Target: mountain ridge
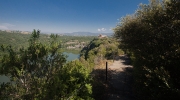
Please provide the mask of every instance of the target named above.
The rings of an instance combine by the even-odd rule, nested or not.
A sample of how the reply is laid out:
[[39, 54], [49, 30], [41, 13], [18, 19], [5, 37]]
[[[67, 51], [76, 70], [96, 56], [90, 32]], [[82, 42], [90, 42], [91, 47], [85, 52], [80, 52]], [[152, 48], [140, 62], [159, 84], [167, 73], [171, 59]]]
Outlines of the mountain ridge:
[[[102, 33], [88, 32], [62, 32], [64, 33], [58, 32], [54, 32], [56, 33], [50, 32], [42, 32], [42, 34], [56, 34], [61, 35], [74, 36], [97, 36], [101, 34], [102, 35], [112, 36], [114, 34], [112, 33]], [[14, 30], [0, 30], [0, 31], [4, 31], [12, 33], [16, 32], [15, 33], [27, 34], [30, 34], [31, 32], [32, 31], [28, 31]]]

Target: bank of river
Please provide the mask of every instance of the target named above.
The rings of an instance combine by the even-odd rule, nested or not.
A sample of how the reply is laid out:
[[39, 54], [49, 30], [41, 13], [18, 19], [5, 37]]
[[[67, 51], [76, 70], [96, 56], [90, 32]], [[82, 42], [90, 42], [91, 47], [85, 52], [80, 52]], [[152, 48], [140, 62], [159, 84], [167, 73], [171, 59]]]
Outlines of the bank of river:
[[[71, 61], [79, 58], [79, 54], [76, 54], [64, 52], [64, 53], [62, 54], [67, 55], [67, 61]], [[5, 82], [9, 82], [10, 81], [8, 77], [3, 75], [1, 75], [0, 78], [0, 83]]]

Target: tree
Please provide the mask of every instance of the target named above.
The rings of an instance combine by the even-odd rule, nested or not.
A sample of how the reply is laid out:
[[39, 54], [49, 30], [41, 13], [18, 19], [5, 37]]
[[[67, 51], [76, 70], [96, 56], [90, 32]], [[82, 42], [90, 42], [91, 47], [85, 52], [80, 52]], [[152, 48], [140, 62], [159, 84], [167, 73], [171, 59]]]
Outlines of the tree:
[[137, 94], [140, 99], [167, 99], [180, 98], [179, 83], [180, 83], [179, 75], [180, 77], [179, 70], [180, 72], [179, 64], [180, 54], [179, 50], [180, 36], [179, 31], [180, 33], [180, 16], [180, 2], [177, 0], [151, 0], [149, 4], [145, 5], [141, 4], [139, 8], [134, 15], [129, 15], [123, 18], [119, 24], [114, 30], [115, 32], [114, 36], [122, 41], [120, 47], [129, 52], [129, 53], [133, 59], [134, 71]]
[[[5, 75], [9, 77], [11, 81], [11, 82], [1, 84], [0, 91], [1, 95], [0, 99], [26, 99], [30, 100], [33, 99], [38, 99], [42, 100], [47, 99], [57, 99], [68, 98], [69, 94], [73, 94], [74, 91], [78, 88], [77, 85], [80, 86], [85, 85], [85, 87], [87, 87], [89, 94], [85, 95], [85, 91], [83, 97], [79, 96], [79, 98], [87, 98], [91, 94], [90, 90], [91, 90], [89, 83], [85, 84], [85, 80], [89, 80], [86, 78], [89, 78], [88, 73], [85, 72], [87, 71], [81, 67], [83, 66], [77, 65], [75, 64], [70, 66], [70, 64], [65, 65], [66, 61], [66, 60], [65, 56], [61, 53], [61, 47], [60, 42], [57, 41], [57, 35], [50, 35], [51, 39], [48, 44], [49, 45], [42, 44], [39, 40], [40, 35], [40, 31], [38, 30], [34, 30], [31, 35], [30, 39], [29, 40], [29, 45], [27, 49], [21, 48], [19, 49], [21, 50], [13, 50], [11, 46], [4, 47], [2, 44], [1, 49], [1, 50], [5, 52], [7, 52], [7, 54], [5, 54], [1, 60], [0, 73], [0, 75]], [[78, 66], [79, 70], [70, 70], [73, 71], [72, 73], [68, 72], [66, 74], [67, 68], [77, 69]], [[65, 78], [68, 77], [73, 78], [74, 83], [69, 86], [69, 78]], [[76, 78], [80, 77], [78, 75], [82, 75], [79, 80]], [[75, 93], [73, 97], [74, 97], [78, 96]], [[83, 76], [84, 73], [87, 76]], [[66, 89], [66, 91], [63, 90]], [[63, 76], [66, 75], [68, 76]], [[82, 79], [85, 78], [84, 80]], [[70, 90], [72, 91], [67, 91]]]
[[[92, 92], [92, 87], [90, 83], [91, 83], [91, 78], [89, 73], [90, 73], [87, 69], [79, 60], [75, 60], [68, 63], [64, 66], [63, 67], [60, 71], [56, 76], [54, 81], [57, 83], [54, 83], [51, 89], [48, 94], [52, 94], [52, 90], [54, 93], [56, 90], [57, 95], [62, 95], [63, 99], [68, 100], [66, 99], [78, 100], [82, 100], [80, 99], [87, 100], [92, 100], [91, 96]], [[60, 90], [60, 91], [58, 90], [59, 88]], [[62, 85], [57, 85], [60, 84]], [[50, 97], [49, 99], [51, 99]]]

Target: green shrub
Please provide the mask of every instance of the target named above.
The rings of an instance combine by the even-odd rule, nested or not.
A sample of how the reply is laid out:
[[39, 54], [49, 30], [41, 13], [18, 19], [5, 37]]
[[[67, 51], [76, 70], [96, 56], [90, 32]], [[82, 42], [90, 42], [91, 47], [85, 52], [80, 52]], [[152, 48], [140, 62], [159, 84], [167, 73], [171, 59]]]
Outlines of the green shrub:
[[115, 33], [115, 37], [121, 41], [121, 45], [120, 47], [127, 51], [131, 55], [133, 59], [134, 72], [135, 78], [136, 93], [139, 99], [150, 99], [148, 100], [157, 99], [169, 99], [180, 98], [180, 85], [179, 87], [180, 81], [180, 66], [179, 68], [180, 62], [179, 63], [180, 57], [180, 45], [179, 47], [180, 41], [180, 2], [177, 0], [162, 0], [160, 3], [160, 0], [151, 0], [149, 5], [145, 5], [141, 4], [139, 8], [134, 15], [129, 15], [123, 18], [118, 26], [114, 29]]

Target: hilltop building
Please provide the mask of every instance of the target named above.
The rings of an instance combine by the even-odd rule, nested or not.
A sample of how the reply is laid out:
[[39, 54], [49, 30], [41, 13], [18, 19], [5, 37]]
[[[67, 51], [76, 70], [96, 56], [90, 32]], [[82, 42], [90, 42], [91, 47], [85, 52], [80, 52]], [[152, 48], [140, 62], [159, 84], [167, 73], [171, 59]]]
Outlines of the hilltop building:
[[101, 34], [97, 37], [100, 38], [107, 38], [107, 35], [103, 35]]

